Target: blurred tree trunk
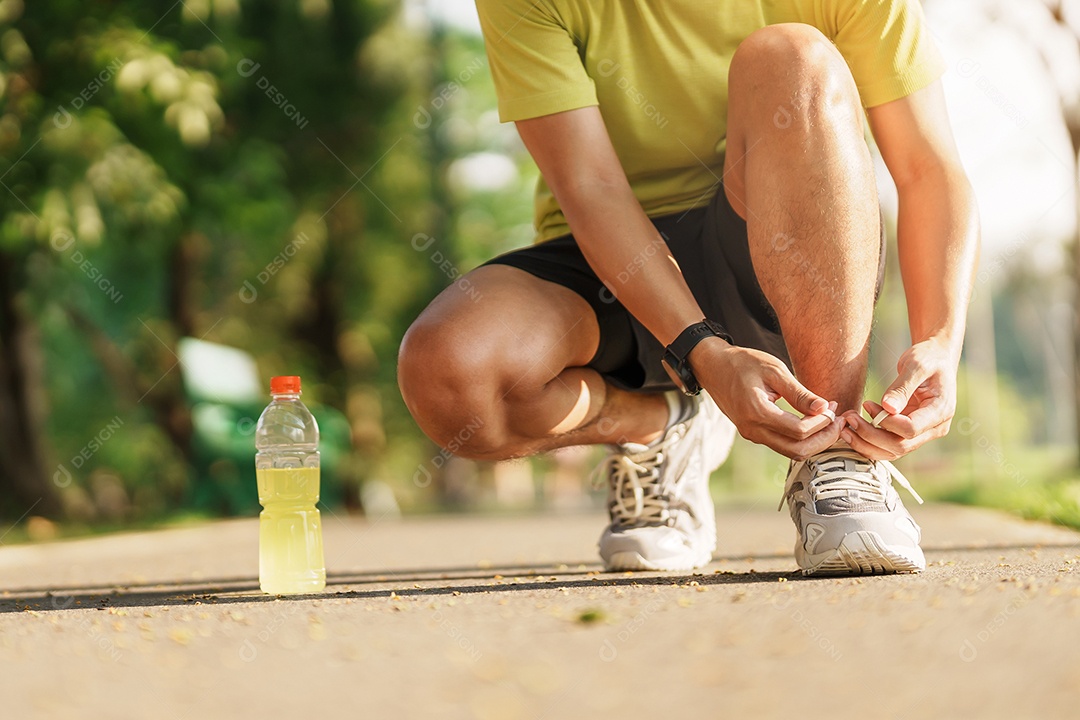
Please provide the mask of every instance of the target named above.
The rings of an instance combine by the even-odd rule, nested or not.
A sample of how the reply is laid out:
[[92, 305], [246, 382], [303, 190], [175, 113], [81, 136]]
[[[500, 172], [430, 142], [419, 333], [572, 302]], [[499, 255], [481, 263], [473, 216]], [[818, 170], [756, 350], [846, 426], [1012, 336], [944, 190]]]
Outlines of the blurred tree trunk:
[[[1073, 357], [1074, 402], [1077, 432], [1078, 463], [1080, 463], [1080, 213], [1078, 213], [1078, 229], [1073, 241], [1073, 283], [1074, 287]], [[1075, 55], [1072, 59], [1073, 66], [1080, 64], [1080, 13], [1080, 0], [1043, 0], [1049, 9], [1056, 23], [1075, 40]], [[1070, 92], [1059, 84], [1063, 92], [1061, 97], [1063, 116], [1071, 140], [1074, 159], [1080, 169], [1080, 89], [1073, 87]], [[1054, 60], [1044, 55], [1051, 72], [1056, 78], [1065, 74], [1053, 66]], [[1080, 210], [1080, 177], [1076, 177], [1077, 206]]]
[[195, 332], [195, 305], [192, 301], [192, 285], [198, 265], [198, 253], [197, 249], [198, 239], [191, 230], [186, 230], [179, 236], [171, 253], [167, 309], [179, 337], [192, 336]]
[[36, 514], [56, 515], [60, 508], [58, 494], [46, 471], [40, 438], [44, 437], [41, 408], [35, 406], [43, 395], [43, 389], [32, 386], [40, 381], [42, 358], [37, 343], [37, 335], [31, 321], [19, 307], [19, 291], [21, 284], [17, 276], [22, 270], [22, 259], [0, 251], [0, 515], [20, 516], [32, 511]]
[[[1078, 223], [1076, 236], [1073, 242], [1073, 269], [1074, 291], [1077, 295], [1074, 301], [1074, 317], [1073, 338], [1074, 350], [1073, 361], [1075, 414], [1077, 430], [1077, 449], [1080, 454], [1080, 212], [1078, 214]], [[1054, 13], [1056, 21], [1069, 28], [1077, 40], [1077, 51], [1080, 55], [1080, 2], [1062, 0]], [[1072, 145], [1073, 155], [1080, 169], [1080, 104], [1074, 104], [1071, 108], [1063, 102], [1064, 117]], [[1066, 1], [1072, 5], [1073, 21], [1071, 26], [1065, 22], [1061, 5]], [[1080, 211], [1080, 176], [1077, 180], [1077, 206]]]
[[340, 212], [333, 219], [333, 231], [328, 234], [327, 251], [323, 261], [312, 277], [312, 289], [310, 294], [311, 308], [293, 325], [292, 332], [297, 340], [306, 344], [314, 351], [313, 356], [320, 377], [329, 381], [329, 385], [339, 392], [336, 397], [323, 399], [338, 408], [344, 408], [347, 390], [341, 371], [345, 364], [340, 352], [340, 335], [344, 325], [342, 318], [342, 298], [345, 294], [335, 271], [335, 264], [341, 261], [342, 254], [337, 246], [342, 243], [353, 242], [364, 233], [362, 220]]
[[[194, 297], [194, 282], [200, 270], [199, 244], [200, 238], [189, 225], [180, 233], [172, 250], [166, 304], [168, 319], [172, 326], [173, 335], [167, 338], [172, 355], [179, 361], [178, 349], [175, 340], [184, 337], [202, 337], [208, 328], [197, 329], [196, 314], [197, 304]], [[177, 375], [167, 386], [164, 393], [155, 395], [153, 386], [139, 395], [147, 394], [157, 421], [190, 468], [194, 459], [192, 440], [194, 433], [188, 399], [185, 394], [182, 379]], [[183, 369], [177, 364], [176, 373]]]
[[[1080, 0], [1030, 0], [1030, 8], [1044, 7], [1051, 18], [1049, 22], [1021, 23], [1019, 29], [1026, 34], [1027, 39], [1040, 54], [1059, 95], [1063, 117], [1071, 142], [1075, 172], [1080, 166], [1080, 85], [1075, 81], [1080, 71]], [[1073, 324], [1072, 328], [1074, 413], [1076, 420], [1077, 462], [1080, 463], [1080, 213], [1078, 213], [1078, 227], [1072, 242], [1073, 260], [1071, 271], [1073, 286]], [[1074, 176], [1074, 188], [1080, 209], [1080, 178]], [[1046, 33], [1046, 27], [1057, 32]]]
[[997, 349], [992, 292], [977, 292], [971, 299], [968, 315], [968, 328], [964, 342], [964, 349], [968, 371], [966, 375], [968, 408], [971, 417], [980, 419], [979, 433], [971, 433], [968, 438], [969, 448], [968, 452], [973, 464], [973, 477], [990, 480], [1000, 474], [1001, 466], [991, 455], [984, 451], [988, 442], [990, 447], [1001, 447], [1001, 405], [998, 384]]
[[[431, 107], [431, 118], [426, 128], [427, 139], [432, 167], [435, 173], [431, 194], [434, 211], [430, 227], [433, 238], [445, 248], [447, 256], [452, 256], [450, 241], [453, 230], [454, 200], [447, 186], [447, 171], [454, 158], [454, 153], [440, 127], [446, 116], [441, 108]], [[429, 100], [439, 97], [440, 92], [450, 80], [449, 56], [446, 29], [441, 22], [435, 22], [430, 32], [431, 66]], [[468, 460], [448, 463], [434, 473], [433, 488], [443, 507], [465, 506], [474, 498], [462, 499], [450, 477], [451, 466], [460, 470], [460, 466], [469, 466]], [[470, 474], [475, 476], [477, 467], [471, 463]]]

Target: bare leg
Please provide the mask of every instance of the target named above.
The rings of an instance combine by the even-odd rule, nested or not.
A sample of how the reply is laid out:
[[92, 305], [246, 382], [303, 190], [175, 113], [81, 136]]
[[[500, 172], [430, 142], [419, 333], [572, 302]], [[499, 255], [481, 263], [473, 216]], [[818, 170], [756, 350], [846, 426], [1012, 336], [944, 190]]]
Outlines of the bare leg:
[[478, 268], [467, 276], [473, 295], [454, 285], [443, 291], [412, 325], [402, 343], [397, 374], [403, 397], [418, 424], [431, 439], [459, 455], [477, 459], [502, 459], [525, 456], [565, 446], [633, 441], [650, 442], [662, 433], [669, 413], [662, 395], [624, 392], [607, 384], [597, 372], [585, 367], [599, 345], [599, 328], [592, 307], [574, 292], [512, 267], [497, 265]]
[[859, 408], [866, 372], [880, 245], [879, 212], [873, 171], [861, 124], [862, 111], [857, 90], [843, 58], [822, 34], [806, 25], [776, 25], [758, 31], [745, 40], [732, 60], [729, 81], [728, 143], [724, 179], [729, 201], [747, 222], [751, 255], [760, 285], [776, 311], [797, 377], [808, 389], [839, 404], [839, 412]]

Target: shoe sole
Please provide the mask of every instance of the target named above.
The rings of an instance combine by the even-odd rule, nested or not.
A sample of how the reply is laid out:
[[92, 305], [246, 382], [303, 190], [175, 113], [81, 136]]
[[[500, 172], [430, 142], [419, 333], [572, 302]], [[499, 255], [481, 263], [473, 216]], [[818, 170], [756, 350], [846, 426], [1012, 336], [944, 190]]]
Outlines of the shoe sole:
[[[858, 531], [846, 534], [839, 546], [824, 558], [807, 567], [802, 568], [803, 575], [871, 575], [905, 573], [917, 573], [925, 569], [925, 561], [921, 548], [893, 546], [886, 544], [878, 533], [871, 531]], [[800, 566], [807, 559], [800, 558]]]
[[605, 571], [609, 572], [628, 571], [688, 571], [703, 567], [711, 561], [711, 553], [696, 557], [677, 557], [666, 559], [662, 561], [649, 561], [639, 553], [631, 551], [616, 552], [604, 562]]

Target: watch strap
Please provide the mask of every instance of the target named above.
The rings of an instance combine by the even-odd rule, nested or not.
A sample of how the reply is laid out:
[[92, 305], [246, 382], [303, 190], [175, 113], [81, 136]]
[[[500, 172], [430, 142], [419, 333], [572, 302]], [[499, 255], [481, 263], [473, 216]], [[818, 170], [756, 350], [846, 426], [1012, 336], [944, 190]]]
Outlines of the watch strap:
[[693, 396], [699, 393], [702, 389], [690, 364], [688, 358], [691, 351], [703, 340], [708, 337], [718, 337], [734, 345], [732, 338], [720, 324], [707, 318], [689, 326], [681, 332], [673, 342], [665, 348], [663, 360], [681, 383], [681, 389], [685, 394]]
[[683, 363], [687, 363], [687, 358], [696, 345], [708, 337], [719, 337], [730, 344], [734, 344], [730, 334], [717, 322], [705, 318], [699, 322], [692, 324], [683, 330], [667, 348], [671, 353]]

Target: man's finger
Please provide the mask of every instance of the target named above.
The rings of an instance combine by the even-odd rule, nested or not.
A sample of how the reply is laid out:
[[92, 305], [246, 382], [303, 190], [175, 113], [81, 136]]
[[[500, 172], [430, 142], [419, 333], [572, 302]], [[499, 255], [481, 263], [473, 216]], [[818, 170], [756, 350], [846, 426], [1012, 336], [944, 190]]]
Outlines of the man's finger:
[[895, 415], [901, 413], [907, 406], [913, 394], [926, 380], [928, 375], [924, 368], [914, 363], [903, 371], [884, 393], [881, 404], [884, 409]]
[[934, 398], [928, 403], [916, 409], [908, 415], [915, 436], [921, 435], [934, 429], [946, 422], [948, 413], [945, 399], [939, 396]]
[[830, 423], [828, 427], [803, 440], [796, 441], [789, 437], [785, 436], [767, 428], [762, 430], [760, 436], [756, 441], [767, 446], [788, 458], [799, 459], [809, 457], [825, 450], [834, 445], [839, 438], [843, 420], [839, 419], [835, 422]]
[[910, 418], [902, 414], [893, 414], [881, 406], [871, 401], [865, 401], [863, 407], [871, 418], [869, 423], [872, 427], [881, 429], [910, 440], [917, 435], [912, 426]]
[[824, 413], [807, 415], [801, 418], [789, 412], [783, 410], [768, 399], [762, 394], [756, 401], [760, 422], [775, 432], [785, 436], [790, 440], [801, 440], [809, 437], [825, 429], [835, 421], [835, 415], [828, 412], [830, 406], [826, 405]]
[[[875, 448], [873, 457], [880, 459], [892, 459], [906, 455], [927, 442], [944, 434], [944, 425], [941, 424], [925, 432], [908, 437], [883, 427], [879, 428], [875, 427], [868, 421], [854, 413], [849, 413], [844, 416], [846, 423], [841, 436], [861, 452], [869, 446]], [[906, 429], [910, 429], [910, 418], [902, 415], [889, 417], [889, 421], [895, 423], [904, 422]]]
[[933, 430], [945, 422], [948, 413], [944, 396], [935, 396], [916, 407], [909, 407], [905, 409], [906, 414], [893, 415], [879, 405], [870, 401], [865, 402], [863, 407], [871, 418], [871, 425], [888, 431], [910, 440]]
[[[875, 449], [873, 457], [877, 459], [891, 459], [885, 455], [895, 457], [905, 454], [904, 446], [905, 438], [883, 427], [878, 429], [865, 419], [854, 414], [845, 415], [846, 424], [842, 431], [842, 437], [852, 445], [858, 444], [860, 452], [870, 446]], [[908, 420], [902, 416], [890, 416], [889, 420]]]
[[797, 411], [804, 415], [819, 415], [828, 410], [829, 402], [813, 393], [806, 388], [784, 367], [777, 372], [776, 385], [772, 389], [787, 401]]
[[897, 455], [893, 452], [882, 448], [867, 441], [849, 427], [845, 426], [842, 432], [841, 436], [855, 451], [872, 460], [891, 460], [896, 459]]

